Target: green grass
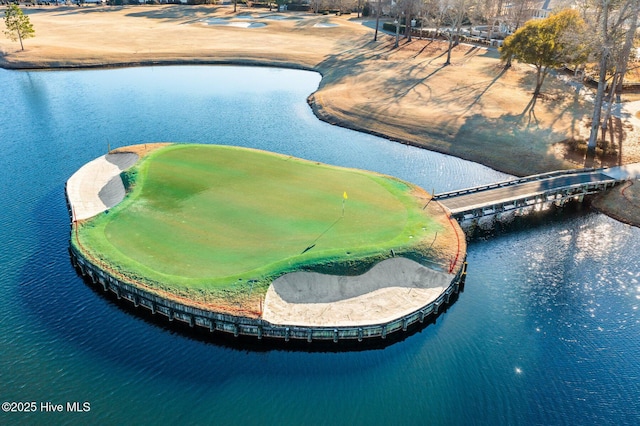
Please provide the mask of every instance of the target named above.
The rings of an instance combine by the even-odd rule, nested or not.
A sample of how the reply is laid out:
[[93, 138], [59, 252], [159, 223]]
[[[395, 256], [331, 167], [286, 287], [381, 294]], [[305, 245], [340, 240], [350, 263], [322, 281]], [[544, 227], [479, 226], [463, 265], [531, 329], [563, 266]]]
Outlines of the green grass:
[[397, 253], [410, 252], [426, 241], [431, 241], [440, 227], [423, 213], [421, 204], [412, 193], [414, 186], [394, 178], [360, 170], [340, 168], [256, 150], [212, 145], [172, 145], [152, 153], [127, 173], [125, 180], [132, 186], [125, 200], [114, 208], [81, 225], [78, 232], [82, 248], [124, 274], [166, 288], [175, 286], [190, 290], [205, 291], [228, 288], [239, 282], [254, 280], [265, 283], [286, 272], [300, 269], [358, 273], [390, 255], [391, 248]]

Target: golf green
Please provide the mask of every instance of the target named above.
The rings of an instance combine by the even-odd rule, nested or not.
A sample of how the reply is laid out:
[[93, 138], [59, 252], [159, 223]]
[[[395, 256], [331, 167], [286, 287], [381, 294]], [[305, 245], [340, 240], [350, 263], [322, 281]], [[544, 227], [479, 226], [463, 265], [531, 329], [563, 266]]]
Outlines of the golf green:
[[153, 287], [201, 295], [256, 284], [256, 291], [266, 290], [271, 281], [282, 274], [297, 270], [308, 270], [345, 275], [361, 273], [380, 261], [393, 255], [402, 255], [415, 259], [428, 259], [430, 246], [443, 226], [422, 208], [431, 197], [418, 187], [395, 178], [361, 170], [337, 167], [273, 153], [237, 147], [210, 145], [174, 144], [159, 149], [144, 157], [131, 169], [122, 174], [128, 188], [126, 198], [115, 207], [78, 225], [77, 239], [72, 242], [84, 252], [120, 275]]

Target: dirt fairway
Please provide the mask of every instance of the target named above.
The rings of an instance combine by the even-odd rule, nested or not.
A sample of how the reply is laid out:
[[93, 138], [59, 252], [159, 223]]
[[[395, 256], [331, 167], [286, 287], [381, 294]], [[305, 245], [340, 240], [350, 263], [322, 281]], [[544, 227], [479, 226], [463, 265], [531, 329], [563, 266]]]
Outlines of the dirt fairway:
[[[317, 15], [291, 12], [281, 13], [242, 7], [234, 15], [232, 6], [164, 6], [95, 7], [42, 6], [25, 8], [35, 28], [36, 37], [25, 41], [25, 50], [21, 52], [19, 43], [0, 37], [0, 66], [8, 68], [87, 67], [187, 63], [224, 63], [272, 65], [317, 70], [323, 77], [319, 90], [308, 98], [317, 116], [329, 122], [482, 163], [496, 169], [518, 175], [582, 166], [581, 159], [567, 152], [564, 142], [584, 135], [587, 131], [592, 108], [588, 90], [566, 78], [549, 77], [543, 87], [543, 95], [532, 112], [530, 105], [534, 75], [531, 67], [519, 63], [504, 72], [495, 50], [462, 44], [454, 49], [451, 65], [445, 66], [446, 46], [443, 42], [426, 40], [401, 41], [399, 48], [394, 48], [394, 37], [383, 33], [374, 41], [372, 23], [354, 16]], [[640, 148], [635, 128], [623, 117], [616, 127], [624, 146], [616, 161], [626, 164], [640, 161]]]

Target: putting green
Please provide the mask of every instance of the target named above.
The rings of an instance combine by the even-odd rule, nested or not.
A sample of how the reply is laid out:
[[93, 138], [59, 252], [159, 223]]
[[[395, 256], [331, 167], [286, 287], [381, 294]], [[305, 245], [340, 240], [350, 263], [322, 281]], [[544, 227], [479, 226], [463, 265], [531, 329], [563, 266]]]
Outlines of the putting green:
[[428, 257], [428, 247], [442, 226], [422, 210], [429, 196], [417, 187], [395, 178], [361, 170], [341, 168], [252, 149], [212, 145], [176, 145], [161, 148], [145, 157], [123, 176], [130, 189], [125, 199], [114, 208], [78, 225], [76, 246], [122, 275], [149, 285], [200, 293], [235, 288], [241, 283], [262, 283], [263, 290], [275, 278], [287, 272], [303, 269], [340, 274], [360, 273], [393, 253], [414, 258]]

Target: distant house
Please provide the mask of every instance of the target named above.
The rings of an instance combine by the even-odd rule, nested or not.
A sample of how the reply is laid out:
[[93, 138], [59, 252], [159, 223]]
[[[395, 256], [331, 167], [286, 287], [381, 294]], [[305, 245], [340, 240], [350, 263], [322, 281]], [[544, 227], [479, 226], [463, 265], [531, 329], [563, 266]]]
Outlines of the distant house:
[[374, 0], [369, 3], [371, 12], [371, 16], [376, 16], [376, 10], [379, 4], [381, 9], [380, 12], [380, 16], [387, 16], [391, 14], [391, 9], [397, 4], [397, 0]]
[[509, 33], [514, 31], [525, 22], [532, 19], [542, 19], [547, 18], [553, 13], [575, 5], [575, 1], [571, 0], [513, 0], [504, 6], [501, 16], [497, 17], [495, 21], [499, 22], [502, 30]]
[[531, 19], [543, 19], [549, 17], [552, 11], [552, 7], [551, 6], [552, 0], [543, 0], [545, 1], [535, 3], [530, 11], [531, 15]]
[[530, 19], [543, 19], [549, 17], [554, 11], [558, 11], [565, 8], [570, 6], [566, 0], [545, 0], [534, 3], [530, 11]]

